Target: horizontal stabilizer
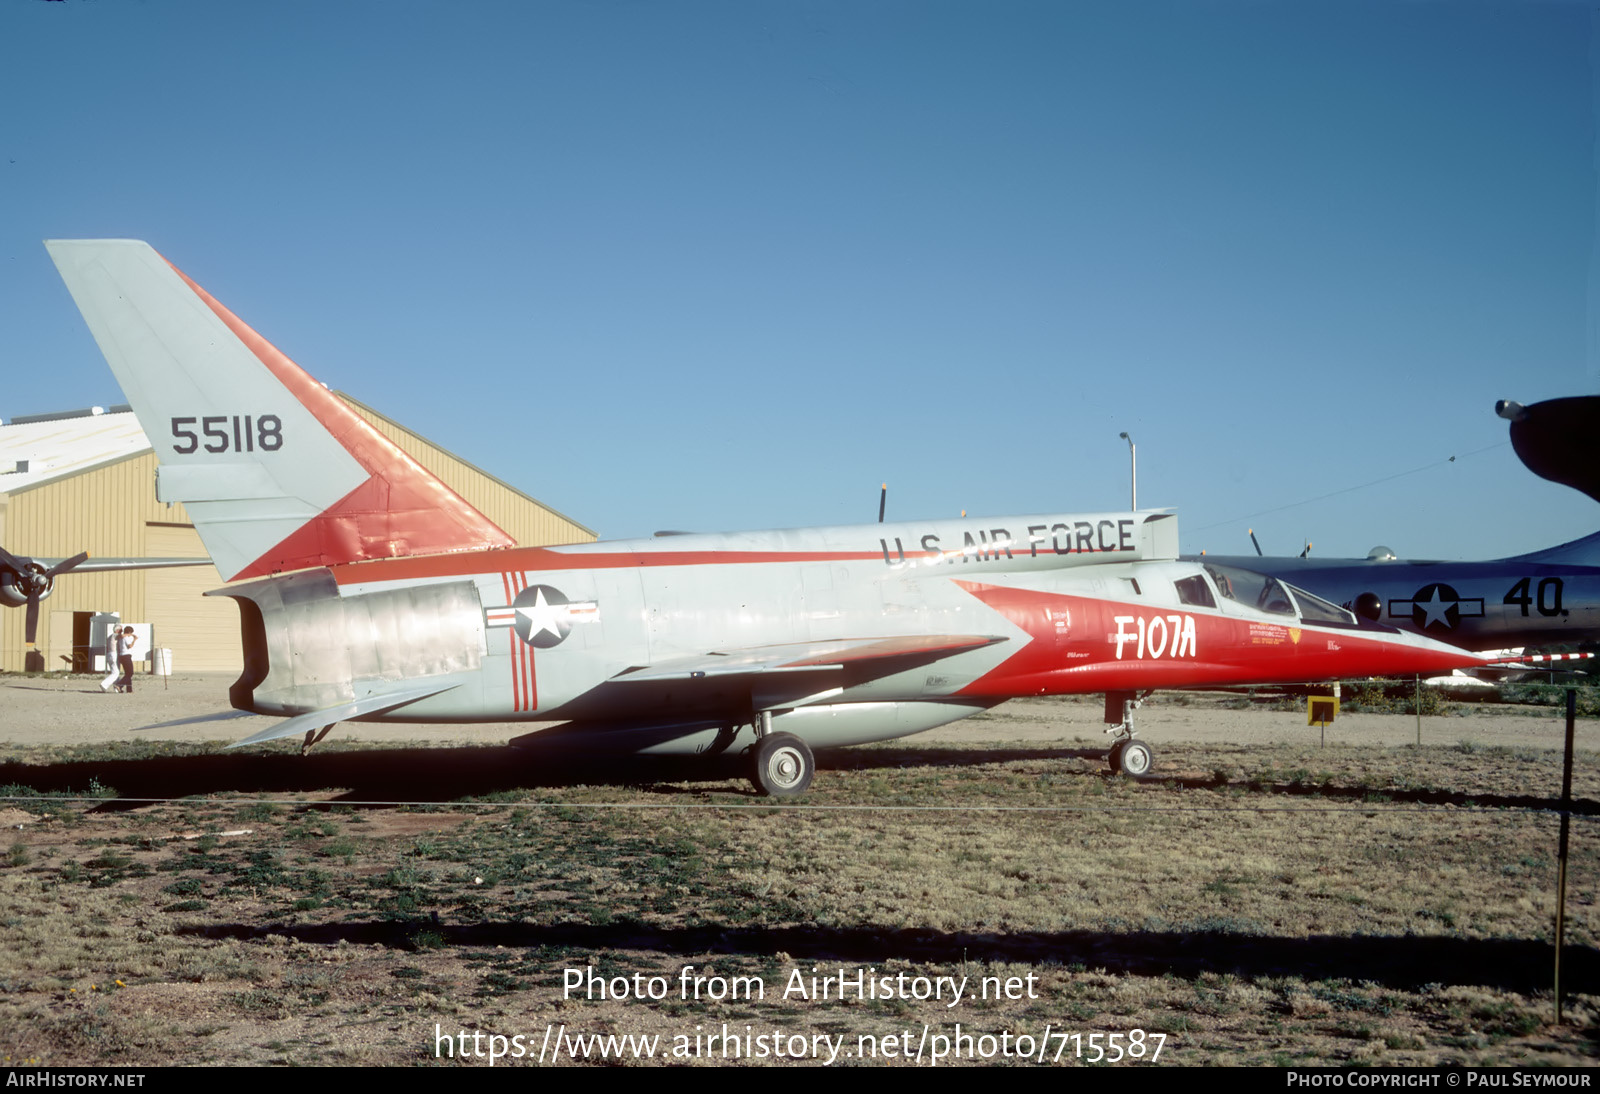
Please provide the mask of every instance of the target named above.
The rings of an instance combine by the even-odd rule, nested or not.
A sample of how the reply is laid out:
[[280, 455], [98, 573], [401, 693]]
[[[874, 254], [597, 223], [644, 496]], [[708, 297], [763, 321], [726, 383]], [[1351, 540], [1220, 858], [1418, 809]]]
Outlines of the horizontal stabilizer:
[[459, 684], [452, 683], [444, 686], [433, 684], [370, 696], [330, 708], [293, 717], [228, 746], [229, 749], [248, 746], [286, 737], [301, 735], [334, 723], [371, 715], [384, 713], [431, 696], [450, 690]]

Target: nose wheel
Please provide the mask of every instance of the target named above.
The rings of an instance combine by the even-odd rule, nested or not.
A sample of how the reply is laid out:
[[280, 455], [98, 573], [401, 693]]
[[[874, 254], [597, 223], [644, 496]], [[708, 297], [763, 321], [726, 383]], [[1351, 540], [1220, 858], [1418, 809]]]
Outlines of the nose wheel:
[[1148, 777], [1153, 769], [1153, 751], [1147, 742], [1139, 739], [1117, 741], [1112, 747], [1108, 755], [1108, 762], [1113, 772], [1136, 779], [1142, 779]]
[[751, 780], [756, 789], [767, 797], [790, 798], [801, 796], [808, 789], [815, 771], [814, 756], [804, 740], [790, 733], [768, 733], [759, 738], [752, 752], [753, 766]]

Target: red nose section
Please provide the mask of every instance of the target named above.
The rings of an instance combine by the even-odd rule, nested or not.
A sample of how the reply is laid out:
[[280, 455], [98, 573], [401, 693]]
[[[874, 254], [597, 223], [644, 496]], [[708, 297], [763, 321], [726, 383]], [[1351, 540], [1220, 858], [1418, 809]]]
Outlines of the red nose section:
[[1438, 673], [1485, 664], [1480, 656], [1420, 638], [1397, 634], [1376, 635], [1355, 630], [1308, 627], [1286, 616], [1283, 623], [1249, 620], [1185, 611], [1180, 607], [1148, 606], [960, 581], [961, 586], [1028, 634], [1032, 640], [1002, 664], [964, 689], [960, 694], [999, 697], [1023, 694], [1074, 694], [1108, 690], [1312, 681], [1386, 674]]

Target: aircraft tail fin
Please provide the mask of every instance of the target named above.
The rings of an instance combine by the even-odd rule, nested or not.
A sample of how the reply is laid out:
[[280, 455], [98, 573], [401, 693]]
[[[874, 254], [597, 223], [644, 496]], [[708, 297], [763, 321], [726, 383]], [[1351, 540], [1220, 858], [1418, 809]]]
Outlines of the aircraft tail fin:
[[1600, 531], [1585, 537], [1563, 544], [1506, 560], [1536, 564], [1600, 566]]
[[157, 453], [159, 498], [184, 504], [220, 573], [228, 580], [262, 576], [279, 571], [389, 557], [513, 546], [511, 538], [145, 243], [137, 240], [56, 240], [45, 245]]

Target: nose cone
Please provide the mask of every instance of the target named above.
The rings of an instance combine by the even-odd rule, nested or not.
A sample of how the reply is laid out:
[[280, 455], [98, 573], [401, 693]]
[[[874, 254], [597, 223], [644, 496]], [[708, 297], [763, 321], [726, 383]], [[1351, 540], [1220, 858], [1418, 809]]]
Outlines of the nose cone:
[[1382, 635], [1376, 642], [1380, 665], [1370, 670], [1370, 675], [1431, 675], [1448, 673], [1454, 670], [1480, 667], [1490, 663], [1490, 658], [1425, 636], [1401, 632]]

